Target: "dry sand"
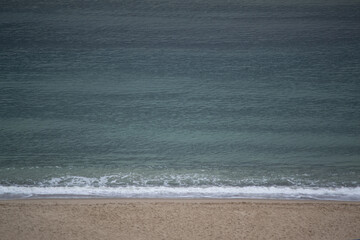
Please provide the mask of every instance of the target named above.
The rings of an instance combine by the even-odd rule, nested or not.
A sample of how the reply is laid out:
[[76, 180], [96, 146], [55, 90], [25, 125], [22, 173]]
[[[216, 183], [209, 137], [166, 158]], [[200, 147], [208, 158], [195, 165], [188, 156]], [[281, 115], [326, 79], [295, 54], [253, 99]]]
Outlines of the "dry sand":
[[132, 239], [248, 239], [352, 239], [360, 238], [360, 202], [304, 201], [241, 200], [212, 200], [204, 199], [200, 200], [144, 199], [85, 199], [60, 200], [20, 200], [0, 201], [0, 239], [24, 239], [28, 240], [35, 239]]

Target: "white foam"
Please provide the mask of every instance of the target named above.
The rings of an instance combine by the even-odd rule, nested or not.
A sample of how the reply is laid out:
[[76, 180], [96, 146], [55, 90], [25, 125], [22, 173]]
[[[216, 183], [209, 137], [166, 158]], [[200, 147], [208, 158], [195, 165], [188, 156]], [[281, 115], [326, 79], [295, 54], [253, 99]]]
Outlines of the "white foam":
[[15, 198], [51, 198], [62, 197], [66, 198], [89, 197], [102, 197], [125, 198], [260, 198], [265, 199], [269, 198], [274, 199], [311, 199], [338, 200], [360, 201], [360, 187], [348, 188], [313, 188], [291, 187], [258, 187], [254, 186], [244, 187], [219, 187], [215, 186], [209, 187], [169, 187], [165, 186], [153, 187], [100, 187], [86, 186], [82, 187], [78, 186], [68, 187], [35, 187], [13, 186], [0, 186], [0, 199]]

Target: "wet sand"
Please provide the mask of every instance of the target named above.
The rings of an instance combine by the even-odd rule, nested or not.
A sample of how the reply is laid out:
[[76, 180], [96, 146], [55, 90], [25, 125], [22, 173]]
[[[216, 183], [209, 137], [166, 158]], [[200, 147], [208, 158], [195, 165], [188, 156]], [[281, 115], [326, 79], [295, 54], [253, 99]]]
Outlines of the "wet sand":
[[0, 238], [4, 240], [11, 239], [116, 239], [210, 239], [334, 239], [355, 239], [360, 238], [360, 202], [314, 201], [251, 200], [240, 199], [236, 200], [190, 199], [45, 199], [43, 200], [6, 200], [0, 201]]

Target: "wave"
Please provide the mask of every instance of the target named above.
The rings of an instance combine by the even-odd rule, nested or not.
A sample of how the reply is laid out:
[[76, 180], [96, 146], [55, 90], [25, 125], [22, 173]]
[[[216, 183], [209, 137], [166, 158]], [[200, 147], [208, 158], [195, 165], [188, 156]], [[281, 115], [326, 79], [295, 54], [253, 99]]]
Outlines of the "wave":
[[7, 186], [0, 186], [0, 199], [42, 198], [91, 198], [95, 197], [114, 198], [245, 198], [268, 199], [307, 199], [330, 200], [355, 201], [360, 201], [360, 187], [321, 188], [287, 187], [263, 187], [259, 186], [237, 187], [231, 187], [227, 186], [223, 187], [214, 186], [204, 187], [174, 187], [162, 186], [140, 187], [129, 186], [121, 187], [104, 187], [82, 186], [63, 187]]
[[138, 187], [155, 187], [159, 186], [172, 187], [248, 187], [252, 186], [263, 187], [269, 187], [273, 186], [284, 187], [323, 188], [359, 187], [359, 182], [352, 177], [339, 179], [338, 175], [330, 176], [326, 176], [303, 174], [250, 174], [243, 172], [238, 173], [235, 175], [213, 172], [190, 173], [182, 172], [163, 172], [151, 171], [138, 173], [128, 172], [109, 174], [100, 173], [98, 174], [92, 174], [82, 173], [82, 175], [63, 174], [62, 172], [54, 172], [45, 174], [42, 171], [37, 173], [29, 172], [1, 172], [0, 186], [15, 186], [38, 187], [127, 187], [131, 186]]

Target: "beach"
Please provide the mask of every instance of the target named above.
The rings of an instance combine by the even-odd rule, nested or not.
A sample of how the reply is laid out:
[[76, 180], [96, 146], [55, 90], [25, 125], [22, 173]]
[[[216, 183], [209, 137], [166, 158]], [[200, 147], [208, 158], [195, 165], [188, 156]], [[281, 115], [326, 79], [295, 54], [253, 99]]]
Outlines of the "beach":
[[0, 235], [2, 240], [13, 239], [156, 239], [328, 239], [355, 239], [360, 238], [360, 202], [320, 201], [223, 199], [29, 199], [27, 200], [6, 200], [0, 201]]
[[360, 0], [271, 1], [253, 0], [174, 0], [138, 1], [110, 0], [93, 1], [75, 0], [2, 0], [0, 15], [0, 240], [113, 239], [119, 240], [224, 239], [317, 239], [360, 240]]

